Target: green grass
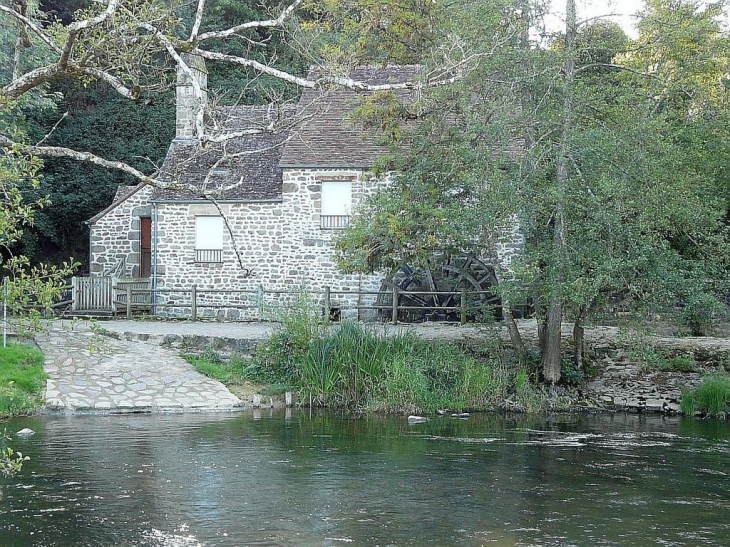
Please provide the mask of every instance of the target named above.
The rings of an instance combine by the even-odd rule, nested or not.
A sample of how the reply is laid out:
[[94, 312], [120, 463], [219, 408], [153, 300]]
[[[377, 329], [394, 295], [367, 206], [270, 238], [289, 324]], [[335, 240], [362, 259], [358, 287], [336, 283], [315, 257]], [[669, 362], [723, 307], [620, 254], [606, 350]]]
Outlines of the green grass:
[[246, 379], [246, 363], [241, 357], [234, 357], [229, 362], [225, 362], [215, 353], [209, 351], [204, 354], [199, 356], [187, 354], [183, 356], [186, 360], [192, 364], [197, 371], [204, 375], [219, 381], [225, 384], [237, 384]]
[[496, 409], [509, 400], [509, 409], [538, 411], [546, 400], [535, 386], [530, 375], [507, 363], [513, 363], [501, 344], [491, 344], [489, 350], [477, 354], [456, 344], [425, 341], [412, 334], [386, 336], [380, 331], [349, 321], [328, 325], [323, 324], [311, 313], [300, 313], [282, 320], [280, 329], [263, 345], [245, 372], [248, 380], [294, 387], [302, 401], [312, 401], [312, 405], [389, 412], [419, 412], [440, 409]]
[[12, 344], [5, 348], [0, 348], [0, 417], [6, 417], [30, 413], [39, 402], [43, 389], [46, 376], [43, 371], [43, 354], [36, 349], [26, 345], [18, 344]]
[[661, 348], [651, 341], [641, 337], [636, 339], [633, 343], [627, 344], [630, 348], [627, 353], [627, 358], [632, 362], [641, 366], [648, 371], [679, 372], [693, 372], [697, 370], [698, 366], [694, 355], [690, 353], [688, 354], [678, 353], [672, 356], [672, 350]]
[[704, 378], [702, 382], [695, 389], [686, 391], [682, 394], [681, 403], [681, 407], [684, 414], [693, 415], [698, 412], [711, 416], [718, 416], [730, 412], [730, 377], [724, 374], [714, 374]]

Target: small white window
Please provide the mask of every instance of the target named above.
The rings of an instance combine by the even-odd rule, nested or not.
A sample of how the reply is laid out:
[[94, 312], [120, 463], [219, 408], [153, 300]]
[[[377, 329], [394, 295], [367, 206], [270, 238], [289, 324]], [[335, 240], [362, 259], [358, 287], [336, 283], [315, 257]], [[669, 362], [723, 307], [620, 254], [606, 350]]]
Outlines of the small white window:
[[195, 242], [195, 262], [222, 262], [223, 236], [224, 223], [222, 217], [218, 216], [197, 216], [195, 220], [196, 239]]
[[323, 181], [321, 191], [321, 227], [329, 229], [345, 228], [349, 223], [351, 213], [352, 195], [352, 181]]

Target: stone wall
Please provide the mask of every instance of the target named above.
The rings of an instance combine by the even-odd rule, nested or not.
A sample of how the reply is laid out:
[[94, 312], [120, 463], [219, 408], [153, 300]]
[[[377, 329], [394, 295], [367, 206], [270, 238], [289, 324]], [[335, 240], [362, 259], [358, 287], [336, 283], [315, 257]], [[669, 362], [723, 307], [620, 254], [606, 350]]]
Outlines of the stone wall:
[[[195, 243], [196, 216], [218, 216], [218, 208], [210, 203], [157, 202], [157, 288], [163, 289], [155, 303], [167, 305], [155, 309], [158, 315], [189, 315], [192, 311], [190, 290], [194, 284], [198, 292], [198, 315], [219, 317], [234, 320], [250, 320], [271, 317], [272, 311], [308, 293], [322, 307], [324, 286], [331, 287], [331, 306], [340, 309], [343, 317], [368, 319], [376, 315], [374, 311], [357, 312], [358, 305], [372, 305], [375, 297], [337, 294], [337, 291], [378, 291], [384, 275], [345, 275], [339, 272], [332, 255], [334, 230], [320, 228], [321, 194], [322, 181], [351, 180], [353, 211], [384, 182], [372, 179], [359, 170], [337, 169], [286, 169], [283, 175], [282, 200], [246, 203], [219, 203], [234, 236], [224, 229], [222, 262], [196, 262]], [[121, 262], [124, 270], [114, 272], [119, 277], [138, 277], [140, 265], [140, 217], [154, 217], [149, 199], [151, 188], [143, 188], [99, 219], [91, 228], [91, 275], [107, 275]], [[516, 223], [499, 239], [499, 259], [509, 265], [522, 246], [522, 236]], [[267, 291], [262, 314], [260, 292], [261, 286]], [[238, 294], [214, 291], [247, 291]], [[205, 305], [225, 306], [219, 310]]]
[[[321, 303], [324, 286], [332, 287], [332, 307], [341, 308], [343, 316], [356, 317], [357, 295], [337, 295], [337, 291], [373, 291], [379, 289], [382, 275], [343, 275], [338, 270], [332, 256], [332, 241], [335, 230], [320, 229], [321, 184], [323, 180], [347, 179], [352, 181], [353, 209], [379, 184], [365, 177], [359, 170], [285, 170], [283, 178], [282, 201], [250, 203], [222, 203], [221, 208], [234, 236], [224, 230], [223, 259], [221, 263], [195, 263], [195, 216], [217, 215], [218, 211], [212, 204], [162, 203], [158, 204], [158, 244], [157, 255], [158, 287], [170, 290], [187, 290], [195, 283], [199, 292], [199, 314], [220, 316], [230, 319], [256, 319], [259, 314], [256, 290], [262, 285], [267, 291], [281, 291], [280, 295], [268, 295], [265, 308], [269, 310], [294, 299], [304, 291], [309, 293]], [[189, 313], [190, 295], [171, 292], [164, 295], [165, 303], [181, 305], [161, 310], [170, 314]], [[214, 289], [251, 291], [245, 296], [221, 293], [205, 293]], [[227, 304], [232, 307], [222, 311], [204, 308], [205, 303]], [[232, 306], [253, 306], [253, 309], [240, 309]], [[368, 302], [362, 297], [361, 304], [372, 303], [373, 298]]]
[[152, 191], [152, 187], [143, 187], [116, 207], [112, 209], [90, 226], [90, 273], [95, 276], [108, 275], [114, 272], [117, 277], [138, 277], [140, 265], [140, 217], [151, 217], [151, 206], [148, 201]]

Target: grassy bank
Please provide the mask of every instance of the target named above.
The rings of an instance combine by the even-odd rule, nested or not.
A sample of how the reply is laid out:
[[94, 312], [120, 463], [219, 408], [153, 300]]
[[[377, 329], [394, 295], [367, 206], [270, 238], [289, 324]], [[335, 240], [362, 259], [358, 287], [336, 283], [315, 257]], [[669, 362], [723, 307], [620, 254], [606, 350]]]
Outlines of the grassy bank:
[[463, 410], [486, 410], [503, 409], [539, 412], [553, 406], [555, 401], [536, 385], [537, 365], [518, 366], [514, 357], [498, 336], [485, 337], [488, 341], [479, 347], [467, 347], [451, 342], [424, 341], [413, 334], [396, 334], [385, 336], [381, 330], [346, 321], [335, 324], [322, 324], [311, 314], [295, 311], [280, 319], [281, 326], [251, 360], [234, 360], [226, 364], [212, 354], [190, 359], [199, 371], [230, 385], [246, 381], [273, 386], [279, 391], [286, 389], [296, 392], [301, 403], [334, 408], [410, 413], [434, 411], [438, 409]]
[[0, 347], [0, 418], [4, 418], [31, 413], [37, 406], [41, 399], [45, 377], [43, 370], [43, 354], [35, 348], [21, 344], [12, 344], [5, 348]]
[[691, 415], [699, 414], [703, 416], [720, 417], [727, 418], [730, 414], [730, 376], [724, 373], [715, 373], [704, 378], [700, 384], [694, 389], [685, 391], [682, 395], [681, 402], [682, 411], [684, 414]]

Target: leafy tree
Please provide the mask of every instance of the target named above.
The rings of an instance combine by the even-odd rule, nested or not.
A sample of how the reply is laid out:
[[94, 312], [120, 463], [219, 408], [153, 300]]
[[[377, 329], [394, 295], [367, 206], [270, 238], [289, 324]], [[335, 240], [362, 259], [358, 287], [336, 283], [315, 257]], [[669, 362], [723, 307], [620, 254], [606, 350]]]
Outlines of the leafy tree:
[[[75, 266], [71, 260], [61, 267], [39, 264], [32, 267], [28, 258], [13, 252], [14, 246], [23, 234], [23, 230], [32, 225], [35, 211], [44, 207], [47, 203], [47, 198], [41, 197], [32, 202], [24, 200], [24, 190], [28, 188], [37, 188], [40, 184], [38, 173], [41, 166], [41, 161], [14, 148], [3, 148], [0, 153], [0, 192], [4, 196], [0, 206], [0, 272], [2, 272], [3, 284], [0, 299], [20, 321], [20, 326], [35, 326], [43, 310], [47, 309], [60, 294], [66, 278]], [[12, 112], [10, 103], [0, 103], [0, 128], [10, 134], [19, 136], [19, 131], [9, 119]]]
[[[405, 172], [392, 187], [361, 211], [353, 231], [338, 242], [344, 265], [365, 270], [388, 264], [388, 256], [417, 256], [440, 244], [486, 252], [490, 238], [502, 233], [499, 221], [517, 214], [526, 235], [525, 262], [512, 266], [514, 283], [507, 283], [508, 292], [520, 287], [533, 296], [540, 323], [543, 377], [549, 382], [558, 382], [563, 354], [560, 326], [565, 316], [574, 320], [575, 360], [581, 364], [583, 323], [590, 314], [618, 296], [645, 309], [691, 301], [714, 284], [709, 280], [726, 279], [728, 238], [723, 221], [727, 185], [722, 165], [729, 124], [700, 122], [706, 113], [719, 114], [718, 105], [709, 110], [706, 101], [722, 95], [718, 76], [728, 69], [716, 40], [724, 41], [711, 12], [684, 11], [680, 19], [691, 16], [701, 21], [684, 26], [697, 47], [663, 52], [664, 59], [693, 55], [691, 74], [696, 83], [691, 101], [668, 100], [672, 88], [686, 95], [688, 87], [672, 84], [669, 75], [653, 74], [646, 65], [626, 61], [640, 55], [646, 36], [633, 44], [613, 26], [602, 24], [578, 32], [574, 10], [568, 9], [568, 32], [548, 51], [512, 45], [500, 64], [494, 56], [482, 60], [477, 77], [463, 81], [453, 94], [431, 95], [433, 103], [413, 136], [399, 137], [409, 152], [400, 166]], [[508, 142], [523, 139], [523, 154], [506, 154]], [[707, 153], [709, 142], [719, 155]]]

